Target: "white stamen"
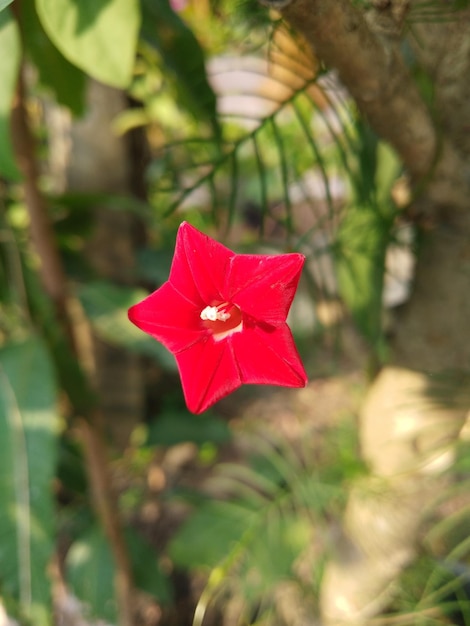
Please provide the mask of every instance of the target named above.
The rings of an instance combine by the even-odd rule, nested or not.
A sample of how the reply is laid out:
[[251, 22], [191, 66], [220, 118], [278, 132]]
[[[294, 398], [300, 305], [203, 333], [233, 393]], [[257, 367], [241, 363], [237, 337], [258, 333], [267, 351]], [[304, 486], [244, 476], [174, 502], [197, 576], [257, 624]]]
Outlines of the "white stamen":
[[217, 321], [217, 320], [225, 322], [231, 317], [230, 313], [224, 312], [220, 312], [217, 307], [213, 306], [207, 306], [200, 314], [200, 319], [207, 321]]

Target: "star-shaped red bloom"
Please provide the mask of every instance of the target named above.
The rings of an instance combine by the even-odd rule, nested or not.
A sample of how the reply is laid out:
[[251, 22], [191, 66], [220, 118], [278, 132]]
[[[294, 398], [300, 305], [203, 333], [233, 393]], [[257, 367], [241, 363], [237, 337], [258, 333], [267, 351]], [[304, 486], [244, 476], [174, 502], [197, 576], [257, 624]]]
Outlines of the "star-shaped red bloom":
[[168, 281], [142, 301], [129, 309], [129, 319], [138, 327], [159, 341], [174, 354], [178, 365], [187, 406], [193, 413], [201, 413], [217, 401], [244, 384], [268, 384], [295, 387], [305, 387], [307, 377], [293, 340], [286, 318], [296, 290], [304, 261], [303, 255], [297, 253], [274, 255], [236, 254], [184, 221], [178, 230], [175, 252]]

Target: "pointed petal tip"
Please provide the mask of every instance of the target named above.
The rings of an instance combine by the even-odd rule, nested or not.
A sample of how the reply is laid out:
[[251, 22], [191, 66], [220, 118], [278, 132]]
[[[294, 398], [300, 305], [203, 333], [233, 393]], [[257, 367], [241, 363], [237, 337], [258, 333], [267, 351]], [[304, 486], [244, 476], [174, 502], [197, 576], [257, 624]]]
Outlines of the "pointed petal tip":
[[285, 386], [290, 386], [296, 388], [304, 388], [308, 386], [309, 381], [302, 362], [299, 356], [297, 362], [293, 365], [293, 369], [295, 372], [295, 376], [297, 377], [297, 381], [291, 384]]
[[218, 402], [228, 395], [232, 393], [241, 386], [240, 384], [232, 389], [228, 390], [216, 395], [211, 395], [210, 397], [198, 398], [195, 402], [194, 398], [185, 397], [186, 406], [190, 412], [196, 415], [202, 414]]
[[[186, 404], [189, 411], [195, 415], [200, 415], [216, 404], [226, 396], [234, 392], [238, 387], [218, 397], [200, 402], [194, 402], [187, 398], [186, 399]], [[303, 388], [307, 387], [309, 382], [305, 371], [297, 371], [298, 378], [298, 382], [293, 384], [277, 383], [278, 386], [281, 386], [293, 388]], [[266, 384], [273, 385], [273, 381], [267, 381]], [[254, 384], [260, 384], [259, 382]]]
[[242, 385], [240, 374], [230, 342], [226, 341], [215, 342], [211, 337], [192, 346], [188, 349], [176, 355], [184, 395], [187, 407], [194, 414], [202, 413], [217, 402], [237, 389]]
[[194, 233], [198, 235], [202, 235], [202, 233], [188, 222], [185, 220], [180, 223], [178, 228], [176, 236], [176, 240], [183, 239], [187, 237], [189, 233]]
[[205, 235], [201, 231], [191, 224], [185, 220], [184, 221], [180, 223], [179, 228], [178, 226], [177, 236], [180, 235], [184, 234], [186, 232], [191, 232], [196, 233], [199, 235]]
[[301, 372], [303, 373], [299, 373], [299, 375], [301, 379], [301, 384], [299, 384], [299, 388], [305, 388], [307, 387], [309, 382], [308, 379], [308, 378], [305, 372]]
[[127, 314], [129, 321], [131, 322], [139, 328], [141, 328], [140, 324], [144, 320], [145, 316], [143, 312], [145, 308], [146, 301], [149, 300], [151, 293], [142, 300], [129, 307]]
[[306, 256], [304, 254], [295, 252], [297, 253], [289, 253], [288, 256], [292, 259], [293, 263], [294, 264], [298, 265], [299, 269], [300, 270], [301, 270], [306, 260]]
[[199, 415], [203, 413], [209, 408], [210, 408], [211, 404], [192, 404], [187, 401], [186, 400], [186, 404], [188, 409], [191, 413], [195, 415]]
[[133, 305], [128, 309], [127, 314], [129, 321], [136, 325], [138, 324], [136, 322], [138, 315], [137, 316], [138, 303], [137, 303]]
[[186, 403], [188, 410], [192, 413], [196, 415], [203, 413], [212, 407], [220, 401], [229, 395], [233, 393], [242, 386], [241, 382], [236, 385], [226, 390], [222, 391], [218, 394], [212, 395], [196, 402], [192, 401], [188, 398], [185, 398]]

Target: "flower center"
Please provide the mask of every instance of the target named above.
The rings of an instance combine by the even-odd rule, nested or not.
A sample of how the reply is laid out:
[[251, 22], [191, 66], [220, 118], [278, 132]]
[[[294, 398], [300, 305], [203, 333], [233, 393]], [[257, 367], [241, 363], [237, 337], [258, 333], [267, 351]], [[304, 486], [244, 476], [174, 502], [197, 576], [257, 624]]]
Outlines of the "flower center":
[[211, 331], [216, 342], [235, 332], [241, 331], [243, 327], [242, 314], [240, 310], [235, 304], [224, 302], [217, 305], [207, 306], [200, 312], [200, 317], [205, 327]]

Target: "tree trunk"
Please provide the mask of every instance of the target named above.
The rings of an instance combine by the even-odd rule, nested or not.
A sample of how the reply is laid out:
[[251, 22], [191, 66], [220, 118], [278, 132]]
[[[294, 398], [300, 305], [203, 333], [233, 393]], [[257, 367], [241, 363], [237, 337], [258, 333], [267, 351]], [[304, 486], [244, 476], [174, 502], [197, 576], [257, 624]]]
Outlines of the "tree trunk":
[[[400, 37], [413, 17], [419, 22], [419, 3], [396, 0], [372, 3], [377, 6], [364, 15], [358, 4], [347, 0], [293, 0], [284, 4], [283, 15], [308, 40], [318, 56], [336, 71], [377, 133], [394, 147], [411, 175], [416, 196], [409, 212], [421, 233], [422, 240], [417, 262], [415, 284], [411, 298], [399, 316], [389, 364], [382, 369], [367, 393], [360, 417], [360, 437], [363, 455], [370, 468], [370, 476], [351, 491], [336, 552], [326, 570], [322, 590], [322, 608], [324, 623], [360, 623], [379, 612], [387, 604], [393, 580], [413, 557], [421, 525], [445, 482], [441, 471], [452, 466], [452, 445], [458, 437], [468, 411], [468, 394], [464, 393], [460, 382], [470, 363], [470, 214], [468, 208], [470, 173], [470, 85], [470, 12], [460, 12], [450, 21], [437, 19], [435, 24], [415, 24], [406, 32], [420, 66], [427, 72], [436, 92], [433, 115], [424, 103], [398, 47]], [[445, 10], [447, 3], [437, 1], [434, 5]]]

